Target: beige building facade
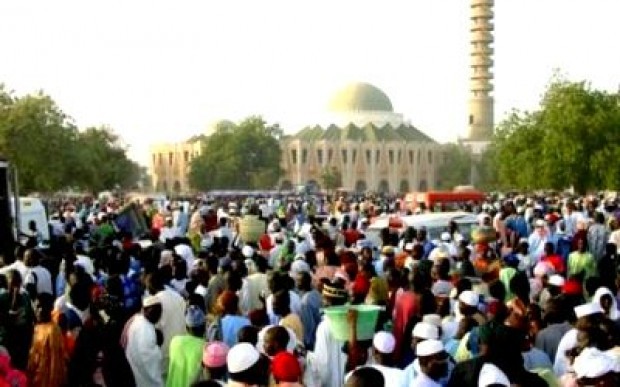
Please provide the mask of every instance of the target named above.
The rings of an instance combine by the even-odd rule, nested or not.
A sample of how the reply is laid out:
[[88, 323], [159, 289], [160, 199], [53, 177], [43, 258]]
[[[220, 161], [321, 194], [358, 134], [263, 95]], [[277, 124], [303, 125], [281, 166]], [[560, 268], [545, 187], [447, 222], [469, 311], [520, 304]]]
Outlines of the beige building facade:
[[189, 183], [189, 173], [191, 160], [196, 157], [201, 153], [202, 147], [201, 141], [196, 137], [185, 142], [157, 144], [151, 146], [150, 153], [151, 157], [150, 166], [153, 188], [156, 192], [177, 193], [186, 193], [191, 191]]
[[[335, 168], [342, 176], [341, 189], [358, 192], [403, 192], [434, 189], [437, 185], [437, 171], [444, 159], [441, 145], [406, 121], [401, 114], [395, 112], [388, 96], [381, 89], [367, 83], [353, 83], [338, 91], [330, 101], [325, 116], [318, 119], [319, 123], [305, 127], [293, 135], [284, 137], [280, 142], [282, 152], [281, 165], [283, 172], [278, 189], [291, 189], [297, 186], [314, 186], [321, 189], [324, 171]], [[151, 170], [154, 188], [157, 192], [178, 193], [191, 193], [188, 178], [191, 160], [201, 154], [202, 148], [198, 137], [190, 141], [173, 144], [159, 144], [151, 147]], [[205, 136], [209, 135], [219, 123], [211, 125]]]
[[442, 147], [429, 137], [404, 120], [402, 115], [394, 112], [392, 104], [387, 95], [377, 87], [367, 83], [353, 83], [340, 90], [334, 95], [329, 104], [329, 111], [323, 124], [306, 127], [294, 135], [282, 140], [282, 157], [281, 166], [284, 172], [280, 187], [285, 188], [303, 185], [322, 186], [324, 171], [334, 168], [341, 173], [341, 188], [349, 191], [362, 192], [405, 192], [413, 190], [427, 190], [436, 187], [438, 167], [443, 160]]

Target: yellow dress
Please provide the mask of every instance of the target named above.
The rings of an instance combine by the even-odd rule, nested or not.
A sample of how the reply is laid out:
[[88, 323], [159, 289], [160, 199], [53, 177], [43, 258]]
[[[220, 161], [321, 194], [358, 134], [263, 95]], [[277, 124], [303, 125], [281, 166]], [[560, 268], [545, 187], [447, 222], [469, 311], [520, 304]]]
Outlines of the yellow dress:
[[66, 382], [67, 366], [68, 357], [64, 345], [64, 340], [62, 332], [59, 326], [52, 322], [48, 323], [42, 323], [35, 326], [32, 345], [30, 350], [28, 366], [28, 374], [31, 387], [55, 387], [62, 386]]

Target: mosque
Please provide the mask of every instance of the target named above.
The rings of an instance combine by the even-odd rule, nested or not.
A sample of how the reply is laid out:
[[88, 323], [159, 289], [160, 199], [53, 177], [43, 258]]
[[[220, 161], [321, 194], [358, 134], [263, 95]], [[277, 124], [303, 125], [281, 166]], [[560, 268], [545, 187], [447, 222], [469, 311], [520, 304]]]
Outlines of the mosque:
[[344, 190], [359, 192], [406, 192], [410, 190], [426, 190], [435, 186], [437, 169], [443, 159], [440, 145], [428, 136], [403, 119], [403, 115], [395, 112], [391, 100], [380, 88], [367, 83], [352, 83], [337, 91], [330, 101], [326, 123], [307, 126], [292, 136], [281, 140], [282, 154], [281, 168], [285, 171], [281, 184], [284, 189], [298, 185], [321, 185], [321, 177], [325, 169], [337, 168], [342, 178], [341, 185]]
[[[277, 189], [291, 189], [297, 186], [321, 186], [324, 170], [336, 169], [341, 175], [341, 189], [358, 192], [391, 192], [424, 191], [436, 188], [439, 182], [438, 170], [445, 160], [443, 147], [426, 134], [415, 127], [396, 112], [388, 95], [377, 86], [362, 82], [347, 85], [335, 93], [329, 101], [326, 118], [322, 123], [311, 123], [294, 134], [280, 139], [282, 153], [281, 167], [284, 172]], [[468, 136], [459, 142], [469, 147], [474, 157], [481, 154], [490, 141], [493, 132], [494, 100], [492, 95], [493, 85], [493, 10], [494, 0], [470, 0], [470, 87]], [[209, 135], [221, 122], [212, 125], [204, 135], [194, 137], [185, 142], [170, 144], [158, 144], [151, 147], [151, 173], [154, 191], [170, 193], [191, 193], [188, 178], [191, 160], [201, 153], [201, 139]], [[472, 183], [477, 172], [472, 164]]]
[[[283, 174], [278, 189], [289, 190], [301, 185], [321, 188], [323, 171], [335, 168], [342, 175], [341, 188], [348, 191], [365, 192], [406, 192], [412, 190], [425, 190], [435, 187], [437, 180], [437, 170], [443, 159], [441, 145], [406, 121], [401, 114], [395, 112], [391, 100], [382, 90], [373, 85], [359, 82], [350, 84], [335, 93], [329, 101], [324, 123], [309, 125], [292, 135], [286, 136], [279, 141], [282, 151], [281, 166]], [[151, 147], [151, 167], [154, 189], [159, 192], [187, 193], [191, 191], [188, 181], [190, 161], [201, 153], [201, 138], [197, 136], [185, 142], [173, 144], [159, 144]], [[204, 135], [208, 136], [221, 121], [211, 125]]]

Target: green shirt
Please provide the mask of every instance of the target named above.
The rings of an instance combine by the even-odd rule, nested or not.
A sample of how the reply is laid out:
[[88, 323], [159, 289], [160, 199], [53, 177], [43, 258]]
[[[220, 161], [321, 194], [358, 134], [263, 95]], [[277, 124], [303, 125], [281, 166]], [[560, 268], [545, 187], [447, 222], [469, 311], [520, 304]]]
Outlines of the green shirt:
[[568, 262], [568, 277], [570, 277], [578, 274], [583, 271], [585, 275], [584, 279], [587, 278], [593, 277], [597, 275], [597, 270], [596, 263], [592, 255], [588, 252], [581, 253], [576, 251], [569, 255]]
[[189, 386], [195, 381], [202, 367], [202, 362], [203, 350], [205, 343], [204, 339], [189, 335], [175, 336], [171, 341], [169, 351], [170, 356], [168, 373], [166, 383], [166, 387], [174, 387]]

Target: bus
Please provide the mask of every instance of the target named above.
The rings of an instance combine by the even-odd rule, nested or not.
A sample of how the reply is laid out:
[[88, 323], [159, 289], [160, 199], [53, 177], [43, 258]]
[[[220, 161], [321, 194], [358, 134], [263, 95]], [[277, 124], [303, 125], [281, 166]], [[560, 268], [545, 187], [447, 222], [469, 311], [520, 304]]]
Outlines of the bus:
[[405, 208], [413, 212], [429, 210], [435, 212], [444, 212], [458, 210], [465, 204], [474, 205], [478, 205], [485, 201], [486, 197], [486, 193], [473, 189], [464, 190], [460, 189], [461, 190], [446, 191], [411, 192], [405, 195], [404, 200]]

